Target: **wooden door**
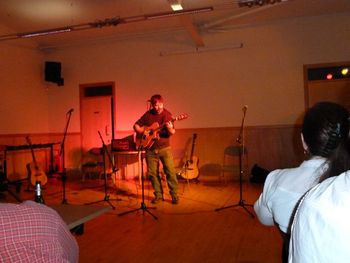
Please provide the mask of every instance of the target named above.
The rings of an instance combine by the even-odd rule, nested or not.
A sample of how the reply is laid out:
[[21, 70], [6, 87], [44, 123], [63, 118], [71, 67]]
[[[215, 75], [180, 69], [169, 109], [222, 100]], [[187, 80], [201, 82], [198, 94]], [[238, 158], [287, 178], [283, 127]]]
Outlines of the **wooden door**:
[[336, 80], [314, 81], [308, 83], [308, 95], [307, 93], [308, 101], [308, 107], [310, 107], [317, 102], [322, 101], [330, 101], [335, 102], [341, 105], [350, 110], [350, 79], [339, 79], [341, 80]]
[[[114, 95], [114, 83], [105, 83], [101, 84], [80, 85], [80, 102], [81, 124], [81, 133], [83, 153], [93, 148], [103, 147], [101, 137], [108, 146], [112, 139], [112, 129], [115, 125], [112, 125], [112, 107], [112, 103]], [[99, 91], [99, 89], [105, 89], [105, 91]], [[101, 136], [100, 138], [99, 132]]]

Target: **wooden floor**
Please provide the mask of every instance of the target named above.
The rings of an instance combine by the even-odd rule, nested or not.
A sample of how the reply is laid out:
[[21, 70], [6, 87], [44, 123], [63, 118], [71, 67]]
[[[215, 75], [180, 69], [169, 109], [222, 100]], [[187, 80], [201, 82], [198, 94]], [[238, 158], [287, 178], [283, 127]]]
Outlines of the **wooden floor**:
[[[68, 178], [66, 186], [66, 198], [69, 204], [84, 204], [97, 201], [94, 205], [108, 206], [112, 205], [116, 208], [84, 224], [84, 235], [76, 235], [80, 250], [80, 262], [123, 262], [134, 263], [150, 262], [154, 263], [161, 262], [260, 262], [280, 262], [281, 241], [278, 231], [273, 227], [266, 227], [261, 225], [256, 218], [252, 218], [242, 206], [231, 207], [218, 211], [214, 209], [239, 204], [239, 181], [232, 181], [226, 184], [219, 182], [217, 177], [209, 178], [201, 178], [199, 184], [180, 182], [180, 202], [177, 206], [171, 204], [169, 194], [164, 195], [166, 200], [155, 206], [149, 202], [153, 196], [149, 181], [145, 181], [145, 205], [147, 210], [141, 209], [142, 197], [142, 190], [137, 180], [117, 180], [117, 186], [113, 185], [111, 179], [108, 180], [107, 195], [105, 193], [104, 181], [97, 179], [88, 179], [83, 183], [80, 179]], [[51, 178], [43, 191], [46, 204], [50, 205], [59, 204], [63, 201], [62, 184], [59, 177]], [[253, 204], [262, 190], [262, 185], [252, 185], [246, 181], [243, 185], [243, 198], [247, 204]], [[34, 193], [25, 191], [24, 184], [18, 196], [24, 200], [33, 199]], [[6, 192], [0, 201], [12, 202], [16, 201], [11, 195]], [[135, 209], [138, 210], [121, 216], [118, 214]], [[249, 211], [253, 211], [251, 207], [246, 207]], [[157, 217], [156, 219], [150, 213]]]

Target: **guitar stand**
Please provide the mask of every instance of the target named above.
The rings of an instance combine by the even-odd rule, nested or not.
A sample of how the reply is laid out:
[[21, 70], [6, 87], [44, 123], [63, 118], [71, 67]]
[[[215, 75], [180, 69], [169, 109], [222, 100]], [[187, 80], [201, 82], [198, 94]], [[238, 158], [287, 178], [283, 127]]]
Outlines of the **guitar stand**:
[[[0, 181], [0, 195], [3, 192], [8, 192], [17, 202], [21, 203], [22, 201], [16, 194], [9, 189], [9, 184], [15, 184], [15, 183], [10, 182], [6, 179]], [[19, 182], [17, 182], [16, 185], [16, 192], [19, 192], [20, 190], [20, 186], [21, 186]], [[1, 177], [4, 175], [2, 174], [0, 176]]]
[[27, 180], [27, 188], [23, 191], [28, 192], [33, 192], [35, 191], [30, 189], [31, 184], [30, 179], [29, 173], [30, 175], [30, 165], [29, 162], [26, 166], [27, 171], [28, 175]]
[[244, 151], [245, 153], [245, 148], [243, 136], [243, 130], [245, 117], [246, 111], [246, 105], [243, 109], [243, 116], [241, 125], [240, 132], [236, 140], [238, 144], [239, 150], [239, 164], [240, 174], [239, 178], [240, 196], [239, 201], [235, 204], [215, 209], [215, 211], [219, 211], [230, 208], [239, 206], [243, 208], [252, 218], [255, 218], [254, 214], [245, 207], [249, 206], [247, 207], [253, 207], [253, 205], [251, 204], [246, 204], [244, 200], [243, 199], [243, 182], [242, 178], [244, 173], [243, 168], [242, 162]]
[[141, 157], [141, 182], [142, 196], [142, 200], [140, 208], [135, 209], [118, 214], [118, 216], [122, 216], [131, 213], [136, 212], [140, 210], [142, 210], [143, 214], [143, 216], [145, 212], [149, 213], [156, 221], [158, 219], [154, 214], [149, 211], [149, 209], [157, 209], [154, 207], [147, 208], [146, 203], [145, 205], [144, 187], [144, 176], [142, 151], [142, 146], [140, 146], [138, 150], [139, 153]]
[[15, 185], [16, 189], [16, 193], [19, 193], [22, 185], [20, 181], [12, 182], [9, 179], [8, 181], [6, 170], [7, 170], [6, 166], [6, 152], [5, 152], [3, 157], [4, 158], [0, 160], [0, 162], [3, 161], [0, 164], [0, 197], [2, 197], [2, 193], [4, 192], [8, 192], [17, 202], [21, 203], [22, 201], [16, 194], [9, 189], [9, 185]]
[[[96, 201], [87, 203], [85, 203], [85, 205], [89, 205], [98, 203], [102, 202], [106, 202], [111, 206], [114, 211], [115, 207], [110, 201], [111, 200], [117, 201], [121, 201], [121, 199], [110, 199], [110, 197], [108, 193], [107, 180], [106, 165], [106, 161], [105, 154], [107, 153], [110, 160], [111, 162], [111, 158], [108, 152], [108, 150], [105, 144], [101, 134], [99, 130], [98, 133], [102, 142], [102, 154], [103, 158], [104, 176], [104, 189], [105, 195], [103, 200]], [[115, 172], [119, 170], [115, 168], [112, 162], [112, 168], [113, 172]]]

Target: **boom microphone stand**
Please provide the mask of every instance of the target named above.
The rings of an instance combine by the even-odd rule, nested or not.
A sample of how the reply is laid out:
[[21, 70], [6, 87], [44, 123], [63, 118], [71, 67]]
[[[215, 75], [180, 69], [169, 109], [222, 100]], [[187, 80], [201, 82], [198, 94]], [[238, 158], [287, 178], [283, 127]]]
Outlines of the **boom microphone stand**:
[[103, 158], [104, 176], [104, 187], [105, 195], [103, 200], [87, 203], [85, 204], [88, 205], [93, 204], [101, 202], [106, 202], [113, 208], [111, 209], [115, 209], [115, 208], [110, 201], [110, 200], [119, 201], [122, 199], [110, 199], [108, 192], [107, 186], [107, 182], [106, 163], [106, 159], [105, 155], [107, 154], [112, 165], [112, 171], [113, 173], [119, 170], [116, 168], [115, 167], [112, 161], [112, 160], [111, 156], [110, 156], [106, 145], [104, 141], [100, 132], [99, 130], [98, 132], [99, 136], [102, 142], [102, 154]]
[[[141, 180], [142, 196], [142, 200], [140, 208], [135, 209], [118, 214], [120, 216], [121, 216], [134, 212], [138, 212], [136, 211], [143, 210], [143, 216], [145, 212], [149, 213], [156, 221], [158, 219], [154, 214], [150, 212], [145, 203], [144, 188], [144, 176], [143, 161], [142, 152], [143, 148], [142, 143], [141, 141], [139, 148], [138, 146], [138, 153], [140, 157], [141, 155]], [[152, 207], [152, 209], [155, 209], [155, 207]]]
[[66, 197], [66, 183], [67, 175], [66, 177], [65, 158], [65, 141], [72, 113], [74, 109], [72, 107], [66, 114], [66, 118], [67, 120], [65, 128], [60, 150], [59, 155], [61, 156], [62, 164], [62, 169], [61, 176], [63, 193], [62, 204], [66, 204], [68, 203]]
[[246, 206], [253, 207], [253, 205], [251, 204], [246, 204], [244, 200], [243, 199], [243, 187], [242, 182], [243, 184], [243, 180], [242, 178], [244, 173], [243, 168], [242, 162], [244, 153], [245, 153], [244, 137], [244, 133], [243, 131], [245, 118], [246, 112], [248, 107], [245, 105], [242, 110], [243, 111], [243, 115], [239, 134], [236, 140], [237, 143], [239, 148], [239, 164], [240, 174], [239, 179], [240, 193], [240, 197], [239, 201], [235, 204], [215, 209], [215, 211], [218, 211], [229, 208], [234, 207], [240, 206], [241, 207], [253, 218], [255, 217], [253, 213], [246, 208]]

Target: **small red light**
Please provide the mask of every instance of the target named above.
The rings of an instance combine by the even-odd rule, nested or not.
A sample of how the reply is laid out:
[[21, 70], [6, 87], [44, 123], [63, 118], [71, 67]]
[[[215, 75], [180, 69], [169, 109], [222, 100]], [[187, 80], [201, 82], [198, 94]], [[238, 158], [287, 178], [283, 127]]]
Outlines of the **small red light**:
[[327, 74], [326, 78], [329, 80], [333, 79], [333, 75], [329, 73], [330, 74]]

